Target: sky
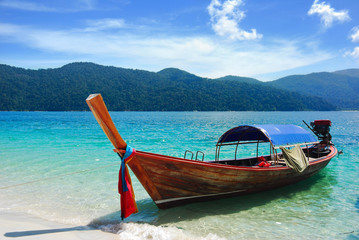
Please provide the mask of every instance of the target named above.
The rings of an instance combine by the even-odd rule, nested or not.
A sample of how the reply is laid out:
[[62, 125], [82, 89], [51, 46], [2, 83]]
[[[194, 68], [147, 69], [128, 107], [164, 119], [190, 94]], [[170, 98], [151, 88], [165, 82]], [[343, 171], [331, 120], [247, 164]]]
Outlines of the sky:
[[274, 80], [289, 75], [341, 70], [351, 68], [359, 68], [359, 0], [353, 0], [169, 0], [18, 0], [0, 0], [0, 63], [29, 69], [57, 68], [72, 62], [91, 62], [103, 65], [152, 71], [156, 72], [169, 67], [178, 68], [202, 77], [215, 78], [230, 75], [255, 78], [262, 81]]

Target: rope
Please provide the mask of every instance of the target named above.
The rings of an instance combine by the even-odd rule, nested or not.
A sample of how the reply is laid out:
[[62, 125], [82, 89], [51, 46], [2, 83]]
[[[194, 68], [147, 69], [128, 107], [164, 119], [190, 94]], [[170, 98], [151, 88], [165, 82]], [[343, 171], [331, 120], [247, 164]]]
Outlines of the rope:
[[78, 171], [68, 173], [54, 176], [40, 179], [31, 181], [18, 184], [10, 185], [11, 186], [0, 187], [0, 190], [7, 189], [19, 186], [31, 184], [38, 182], [49, 180], [66, 176], [78, 174], [88, 172], [113, 166], [121, 164], [121, 162], [116, 163], [112, 164], [111, 164], [95, 168]]

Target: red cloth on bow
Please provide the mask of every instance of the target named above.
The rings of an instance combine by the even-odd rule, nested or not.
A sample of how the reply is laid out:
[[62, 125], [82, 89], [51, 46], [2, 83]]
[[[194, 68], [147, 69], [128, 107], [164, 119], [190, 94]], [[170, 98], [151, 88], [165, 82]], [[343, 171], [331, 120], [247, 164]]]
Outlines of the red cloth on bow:
[[127, 165], [128, 162], [131, 161], [136, 151], [132, 148], [128, 146], [127, 145], [126, 150], [126, 151], [123, 157], [121, 157], [121, 161], [122, 161], [120, 170], [119, 172], [118, 191], [121, 196], [121, 217], [122, 219], [126, 218], [132, 214], [138, 212], [138, 209], [136, 204], [135, 197], [133, 189], [132, 184]]

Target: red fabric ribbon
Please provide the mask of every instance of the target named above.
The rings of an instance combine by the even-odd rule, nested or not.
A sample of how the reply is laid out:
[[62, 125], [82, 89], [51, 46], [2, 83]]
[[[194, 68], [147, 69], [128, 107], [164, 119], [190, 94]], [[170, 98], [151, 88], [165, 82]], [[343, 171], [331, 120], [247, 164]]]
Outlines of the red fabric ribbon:
[[121, 167], [119, 172], [118, 191], [121, 196], [120, 201], [121, 199], [121, 217], [122, 219], [126, 218], [132, 214], [138, 212], [138, 209], [136, 204], [135, 197], [129, 172], [126, 164], [130, 161], [131, 161], [136, 151], [132, 148], [128, 146], [127, 145], [125, 154], [121, 158]]

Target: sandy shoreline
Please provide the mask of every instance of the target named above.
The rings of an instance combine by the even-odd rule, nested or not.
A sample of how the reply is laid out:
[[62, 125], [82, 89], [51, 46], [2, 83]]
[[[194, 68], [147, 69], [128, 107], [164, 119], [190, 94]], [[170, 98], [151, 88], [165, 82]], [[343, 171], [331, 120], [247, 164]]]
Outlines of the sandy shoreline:
[[91, 228], [87, 226], [74, 226], [47, 221], [27, 214], [8, 211], [0, 211], [0, 239], [4, 239], [39, 240], [64, 240], [62, 239], [71, 240], [96, 240], [94, 239], [108, 240], [119, 239], [118, 235]]

